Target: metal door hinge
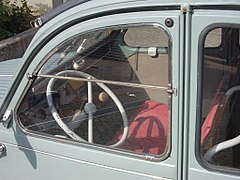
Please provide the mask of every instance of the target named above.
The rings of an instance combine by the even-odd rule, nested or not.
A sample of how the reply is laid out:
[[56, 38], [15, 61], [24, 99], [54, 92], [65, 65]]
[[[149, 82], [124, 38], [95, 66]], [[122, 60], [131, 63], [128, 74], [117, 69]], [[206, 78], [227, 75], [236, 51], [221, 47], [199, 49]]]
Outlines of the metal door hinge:
[[13, 116], [13, 114], [12, 110], [7, 110], [4, 115], [1, 121], [1, 122], [5, 128], [8, 128]]
[[4, 144], [0, 144], [0, 156], [2, 156], [6, 151], [6, 146]]

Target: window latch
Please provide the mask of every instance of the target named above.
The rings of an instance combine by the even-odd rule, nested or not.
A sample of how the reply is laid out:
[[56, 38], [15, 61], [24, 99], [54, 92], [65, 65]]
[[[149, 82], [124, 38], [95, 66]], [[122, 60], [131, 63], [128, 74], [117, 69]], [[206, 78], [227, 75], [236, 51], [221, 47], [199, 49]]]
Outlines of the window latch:
[[172, 87], [172, 84], [168, 84], [168, 89], [166, 91], [169, 95], [173, 95], [173, 93], [176, 97], [177, 93], [177, 89]]

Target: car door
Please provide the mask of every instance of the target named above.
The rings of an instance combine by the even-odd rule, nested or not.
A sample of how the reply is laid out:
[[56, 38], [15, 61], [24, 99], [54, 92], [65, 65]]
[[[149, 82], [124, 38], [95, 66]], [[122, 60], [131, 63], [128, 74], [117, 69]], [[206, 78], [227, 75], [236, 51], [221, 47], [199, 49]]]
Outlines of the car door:
[[[178, 160], [181, 156], [178, 140], [179, 136], [179, 95], [180, 89], [178, 81], [179, 77], [180, 45], [179, 41], [180, 33], [180, 10], [146, 10], [142, 8], [115, 13], [106, 9], [98, 7], [91, 2], [86, 5], [85, 10], [81, 12], [82, 6], [66, 12], [50, 21], [40, 29], [29, 48], [24, 57], [25, 62], [17, 79], [18, 86], [6, 110], [13, 112], [13, 120], [8, 128], [0, 126], [0, 141], [6, 148], [0, 159], [1, 178], [6, 179], [135, 179], [177, 179], [180, 174], [179, 170], [181, 165]], [[89, 18], [92, 12], [97, 15]]]
[[233, 9], [228, 11], [222, 7], [222, 9], [202, 10], [195, 10], [192, 19], [191, 57], [190, 84], [191, 93], [190, 98], [190, 104], [191, 110], [189, 114], [189, 119], [197, 121], [189, 121], [189, 140], [190, 144], [188, 148], [188, 159], [189, 169], [186, 173], [189, 179], [239, 179], [239, 134], [239, 54], [239, 11]]

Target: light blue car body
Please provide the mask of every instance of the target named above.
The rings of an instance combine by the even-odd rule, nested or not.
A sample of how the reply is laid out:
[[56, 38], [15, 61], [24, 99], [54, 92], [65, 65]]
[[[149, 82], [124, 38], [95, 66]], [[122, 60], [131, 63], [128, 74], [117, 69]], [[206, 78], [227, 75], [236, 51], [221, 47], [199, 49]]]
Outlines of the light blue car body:
[[[103, 1], [94, 0], [85, 2], [63, 12], [50, 20], [40, 28], [22, 58], [6, 61], [0, 63], [0, 116], [2, 120], [7, 111], [12, 113], [6, 128], [1, 122], [0, 127], [0, 143], [7, 149], [0, 155], [0, 180], [32, 180], [55, 179], [60, 180], [87, 179], [91, 180], [100, 179], [128, 180], [139, 179], [176, 179], [180, 180], [191, 179], [197, 180], [208, 179], [229, 180], [240, 179], [240, 173], [229, 173], [205, 167], [199, 160], [196, 154], [196, 134], [198, 87], [199, 50], [200, 36], [206, 28], [220, 24], [231, 24], [240, 25], [240, 0], [234, 0], [185, 0], [107, 0]], [[176, 90], [176, 94], [172, 96], [172, 116], [170, 142], [170, 156], [160, 161], [154, 161], [130, 156], [85, 144], [80, 145], [76, 143], [41, 136], [27, 132], [19, 126], [16, 110], [21, 100], [30, 80], [28, 75], [35, 74], [35, 69], [52, 49], [65, 40], [74, 35], [102, 27], [140, 23], [155, 23], [165, 28], [171, 36], [172, 50], [172, 85]], [[168, 28], [165, 24], [166, 18], [171, 18], [174, 22], [174, 26]]]

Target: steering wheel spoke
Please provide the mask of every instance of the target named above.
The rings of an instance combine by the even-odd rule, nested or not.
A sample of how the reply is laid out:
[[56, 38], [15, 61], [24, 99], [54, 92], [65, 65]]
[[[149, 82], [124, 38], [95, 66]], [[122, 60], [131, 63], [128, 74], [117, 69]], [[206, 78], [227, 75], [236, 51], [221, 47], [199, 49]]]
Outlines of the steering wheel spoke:
[[[94, 110], [96, 113], [96, 107], [92, 102], [92, 83], [90, 82], [86, 83], [88, 84], [88, 103], [86, 104], [84, 109], [86, 110], [84, 111], [88, 113], [88, 142], [93, 143], [93, 116]], [[88, 79], [91, 79], [91, 77], [88, 77]]]

